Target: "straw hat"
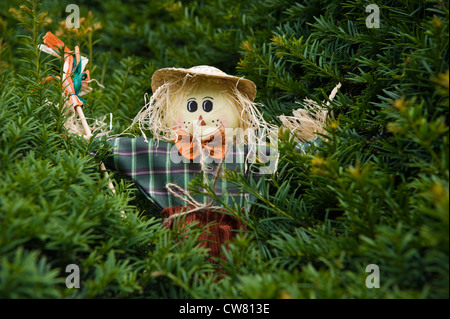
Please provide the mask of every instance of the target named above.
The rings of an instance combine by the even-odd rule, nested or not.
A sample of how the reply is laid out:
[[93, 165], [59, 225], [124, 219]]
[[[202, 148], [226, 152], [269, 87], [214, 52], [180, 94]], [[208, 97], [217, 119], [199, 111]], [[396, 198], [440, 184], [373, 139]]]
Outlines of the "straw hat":
[[214, 67], [203, 65], [199, 66], [195, 66], [188, 69], [180, 68], [166, 68], [160, 69], [155, 72], [152, 77], [152, 89], [154, 93], [160, 86], [164, 84], [165, 78], [180, 75], [186, 75], [208, 77], [212, 78], [229, 80], [236, 84], [238, 89], [243, 93], [245, 93], [252, 102], [255, 98], [256, 94], [256, 85], [250, 80], [243, 78], [229, 75], [222, 71]]

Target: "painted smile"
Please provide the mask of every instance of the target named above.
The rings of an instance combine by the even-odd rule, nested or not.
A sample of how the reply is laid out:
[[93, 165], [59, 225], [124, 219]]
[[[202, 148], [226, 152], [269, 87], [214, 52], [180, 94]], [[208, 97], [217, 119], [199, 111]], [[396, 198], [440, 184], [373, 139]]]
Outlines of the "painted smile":
[[195, 120], [179, 122], [174, 129], [176, 130], [181, 129], [187, 132], [190, 132], [191, 135], [197, 136], [201, 138], [205, 138], [216, 133], [221, 130], [225, 130], [225, 126], [222, 121], [218, 118], [213, 120], [209, 120], [199, 116], [199, 120]]
[[[201, 138], [206, 137], [212, 135], [224, 128], [223, 122], [218, 119], [217, 120], [213, 120], [214, 123], [215, 121], [215, 126], [218, 127], [214, 130], [212, 131], [208, 130], [213, 128], [213, 126], [207, 126], [206, 128], [202, 128]], [[207, 133], [205, 134], [202, 132], [207, 131]]]

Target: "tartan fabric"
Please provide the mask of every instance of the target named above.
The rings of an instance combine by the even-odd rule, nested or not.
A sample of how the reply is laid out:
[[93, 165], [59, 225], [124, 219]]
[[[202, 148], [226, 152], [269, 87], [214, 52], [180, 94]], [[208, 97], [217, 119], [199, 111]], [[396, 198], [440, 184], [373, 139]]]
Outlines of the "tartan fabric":
[[[187, 190], [191, 180], [196, 176], [201, 176], [201, 165], [198, 160], [188, 160], [181, 156], [175, 144], [160, 141], [158, 145], [151, 139], [146, 142], [142, 136], [136, 138], [116, 138], [108, 141], [113, 147], [113, 155], [104, 162], [107, 167], [134, 181], [137, 186], [146, 196], [150, 200], [162, 209], [173, 206], [186, 206], [185, 202], [171, 195], [165, 187], [167, 183], [173, 183]], [[246, 164], [245, 160], [247, 151], [245, 147], [232, 147], [223, 165], [223, 169], [234, 170], [241, 172], [248, 178], [260, 179], [261, 175], [252, 171], [250, 164], [245, 171]], [[216, 195], [221, 197], [227, 204], [232, 205], [232, 198], [238, 202], [241, 207], [249, 208], [250, 195], [240, 192], [236, 185], [219, 178], [216, 183], [215, 188]], [[218, 164], [211, 159], [207, 165], [211, 167], [212, 171], [207, 173], [208, 180], [212, 181]], [[194, 199], [202, 203], [206, 201], [206, 196], [194, 195]]]

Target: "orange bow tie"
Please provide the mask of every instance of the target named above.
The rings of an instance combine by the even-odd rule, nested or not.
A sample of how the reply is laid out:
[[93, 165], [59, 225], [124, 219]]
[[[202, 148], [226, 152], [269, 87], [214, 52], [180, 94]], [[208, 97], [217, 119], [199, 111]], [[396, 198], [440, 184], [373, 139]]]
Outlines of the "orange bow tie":
[[224, 130], [220, 130], [206, 138], [201, 140], [200, 142], [187, 132], [183, 130], [179, 130], [177, 133], [178, 136], [175, 142], [175, 144], [180, 154], [187, 159], [191, 160], [196, 158], [202, 154], [202, 152], [208, 151], [209, 155], [210, 156], [215, 159], [220, 159], [224, 157], [225, 151], [225, 134]]

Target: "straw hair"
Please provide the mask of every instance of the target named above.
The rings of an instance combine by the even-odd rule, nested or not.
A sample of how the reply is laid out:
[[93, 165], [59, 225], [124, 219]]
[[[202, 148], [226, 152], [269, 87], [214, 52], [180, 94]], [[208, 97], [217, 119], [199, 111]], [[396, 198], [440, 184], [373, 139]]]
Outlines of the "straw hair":
[[213, 85], [225, 95], [241, 119], [240, 127], [246, 134], [237, 135], [234, 141], [236, 145], [242, 145], [252, 141], [262, 141], [261, 135], [268, 134], [269, 130], [273, 127], [265, 121], [255, 102], [244, 92], [241, 91], [233, 77], [228, 78], [219, 76], [207, 77], [203, 75], [194, 75], [183, 72], [173, 72], [164, 74], [167, 76], [148, 101], [145, 95], [145, 105], [134, 119], [131, 127], [137, 124], [143, 135], [146, 139], [145, 131], [149, 131], [156, 142], [160, 140], [168, 142], [173, 142], [177, 139], [176, 132], [179, 128], [170, 124], [177, 109], [191, 92], [193, 92], [202, 85]]

